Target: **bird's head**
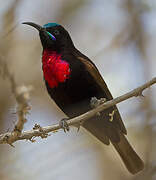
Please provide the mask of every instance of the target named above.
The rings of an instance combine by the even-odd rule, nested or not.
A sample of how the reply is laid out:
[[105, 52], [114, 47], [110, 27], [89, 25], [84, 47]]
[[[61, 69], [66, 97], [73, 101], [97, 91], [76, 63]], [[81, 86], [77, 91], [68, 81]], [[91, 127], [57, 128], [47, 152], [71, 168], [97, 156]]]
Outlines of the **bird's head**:
[[49, 23], [42, 26], [39, 25], [32, 22], [25, 22], [22, 24], [26, 24], [31, 26], [38, 30], [42, 45], [44, 49], [50, 49], [52, 50], [61, 51], [61, 49], [68, 47], [68, 48], [73, 47], [73, 43], [68, 32], [60, 25], [56, 23]]

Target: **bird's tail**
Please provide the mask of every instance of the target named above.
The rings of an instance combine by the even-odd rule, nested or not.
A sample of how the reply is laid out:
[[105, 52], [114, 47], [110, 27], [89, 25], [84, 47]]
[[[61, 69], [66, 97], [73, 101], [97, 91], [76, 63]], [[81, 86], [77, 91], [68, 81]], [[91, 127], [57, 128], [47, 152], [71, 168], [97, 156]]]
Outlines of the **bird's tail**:
[[[116, 131], [115, 130], [117, 129], [110, 129], [112, 126], [105, 127], [103, 124], [104, 124], [102, 120], [95, 120], [95, 122], [93, 118], [93, 120], [85, 121], [83, 125], [83, 126], [95, 136], [102, 142], [108, 145], [109, 145], [110, 140], [116, 150], [119, 154], [125, 165], [130, 173], [135, 174], [142, 170], [144, 167], [144, 163], [131, 146], [125, 136], [120, 130]], [[109, 138], [108, 136], [109, 134]]]
[[144, 164], [140, 157], [137, 154], [131, 146], [125, 136], [121, 133], [120, 134], [120, 142], [116, 143], [112, 142], [113, 145], [116, 150], [119, 154], [125, 165], [130, 173], [135, 174], [142, 170], [144, 168]]
[[[88, 131], [89, 131], [102, 142], [105, 144], [109, 145], [110, 142], [110, 140], [116, 150], [119, 154], [125, 165], [130, 173], [135, 174], [142, 170], [144, 167], [144, 163], [133, 149], [129, 143], [125, 136], [127, 133], [125, 127], [123, 123], [120, 115], [119, 112], [116, 107], [111, 108], [104, 110], [106, 111], [101, 112], [101, 116], [96, 116], [89, 120], [84, 122], [83, 125]], [[110, 119], [110, 113], [114, 110], [112, 109], [116, 108], [116, 112], [113, 117], [113, 121], [110, 122], [108, 119]]]

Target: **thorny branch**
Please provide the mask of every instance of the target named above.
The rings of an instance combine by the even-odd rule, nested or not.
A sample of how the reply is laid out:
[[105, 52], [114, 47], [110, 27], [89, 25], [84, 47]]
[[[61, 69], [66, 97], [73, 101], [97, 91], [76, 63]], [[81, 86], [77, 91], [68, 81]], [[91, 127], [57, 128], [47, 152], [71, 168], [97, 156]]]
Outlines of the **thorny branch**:
[[[149, 81], [143, 85], [123, 95], [106, 102], [105, 102], [94, 109], [87, 112], [77, 117], [71, 119], [67, 121], [68, 125], [70, 126], [76, 124], [81, 123], [96, 115], [97, 115], [97, 113], [102, 111], [112, 106], [128, 99], [132, 97], [142, 96], [142, 94], [143, 90], [151, 86], [156, 83], [156, 77]], [[41, 127], [40, 125], [35, 125], [35, 127], [31, 130], [18, 133], [15, 133], [15, 128], [13, 132], [2, 134], [0, 136], [0, 144], [11, 144], [19, 140], [29, 140], [33, 142], [34, 141], [33, 138], [38, 137], [45, 138], [50, 134], [47, 134], [51, 132], [55, 132], [60, 129], [61, 129], [61, 125], [59, 124], [60, 123], [45, 127]], [[113, 115], [109, 115], [112, 117]], [[102, 100], [103, 102], [103, 97]], [[110, 119], [113, 120], [112, 118]], [[111, 113], [113, 114], [113, 112]]]
[[26, 122], [26, 118], [25, 116], [28, 112], [29, 109], [30, 111], [30, 106], [28, 105], [29, 95], [29, 91], [33, 90], [31, 86], [27, 87], [23, 85], [24, 86], [18, 86], [15, 81], [13, 74], [11, 74], [6, 63], [7, 62], [2, 62], [3, 57], [1, 55], [0, 68], [0, 76], [1, 74], [4, 79], [7, 78], [9, 81], [11, 88], [11, 90], [16, 100], [17, 104], [17, 111], [18, 119], [16, 124], [12, 132], [8, 142], [7, 143], [11, 145], [12, 145], [12, 142], [14, 142], [16, 138], [20, 135], [23, 129], [24, 123]]

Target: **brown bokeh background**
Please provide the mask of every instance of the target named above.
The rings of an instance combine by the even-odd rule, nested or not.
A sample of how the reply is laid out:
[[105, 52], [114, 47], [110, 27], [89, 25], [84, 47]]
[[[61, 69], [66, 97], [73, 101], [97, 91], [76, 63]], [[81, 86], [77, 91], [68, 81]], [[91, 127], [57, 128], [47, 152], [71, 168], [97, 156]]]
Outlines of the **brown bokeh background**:
[[[43, 80], [41, 66], [41, 57], [42, 49], [37, 32], [33, 29], [27, 26], [20, 24], [25, 21], [32, 21], [42, 25], [51, 22], [57, 22], [61, 24], [68, 30], [71, 35], [76, 47], [93, 60], [107, 83], [114, 97], [121, 95], [151, 79], [155, 76], [156, 72], [156, 10], [156, 4], [155, 0], [114, 0], [110, 1], [104, 0], [39, 0], [35, 1], [29, 0], [11, 0], [1, 1], [0, 14], [0, 96], [0, 133], [13, 130], [16, 120], [16, 103], [11, 91], [9, 81], [3, 77], [3, 73], [2, 64], [7, 63], [9, 70], [13, 75], [18, 85], [32, 85], [34, 90], [31, 93], [30, 103], [32, 107], [24, 128], [26, 130], [32, 129], [35, 123], [45, 126], [55, 123], [65, 116], [50, 99], [46, 91]], [[14, 144], [15, 149], [8, 145], [0, 145], [0, 180], [25, 180], [29, 179], [38, 180], [74, 180], [101, 180], [105, 179], [112, 180], [131, 180], [129, 179], [145, 180], [156, 179], [156, 127], [155, 129], [156, 121], [156, 88], [153, 86], [144, 92], [145, 98], [134, 98], [121, 103], [118, 106], [128, 131], [128, 138], [145, 163], [145, 170], [134, 177], [128, 173], [114, 149], [110, 146], [105, 146], [85, 130], [81, 128], [79, 134], [74, 127], [66, 135], [62, 130], [43, 140], [38, 138], [35, 143], [24, 141], [19, 141]]]

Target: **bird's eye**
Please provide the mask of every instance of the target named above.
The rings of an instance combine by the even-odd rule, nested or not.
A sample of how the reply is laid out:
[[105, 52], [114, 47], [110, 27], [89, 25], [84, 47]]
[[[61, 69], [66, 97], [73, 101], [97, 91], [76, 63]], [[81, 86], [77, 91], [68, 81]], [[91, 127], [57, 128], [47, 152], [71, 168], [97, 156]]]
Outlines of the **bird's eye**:
[[56, 35], [59, 35], [60, 34], [59, 30], [54, 30], [54, 32], [52, 32]]

